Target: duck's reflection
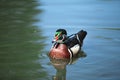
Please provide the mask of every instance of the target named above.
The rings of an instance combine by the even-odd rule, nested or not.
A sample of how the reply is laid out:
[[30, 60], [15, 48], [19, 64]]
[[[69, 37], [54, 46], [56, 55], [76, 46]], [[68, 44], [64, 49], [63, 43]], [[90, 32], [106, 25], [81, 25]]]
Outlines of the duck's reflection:
[[68, 64], [72, 64], [76, 62], [79, 58], [86, 57], [86, 55], [82, 50], [80, 53], [73, 58], [71, 59], [67, 59], [63, 60], [51, 59], [50, 57], [50, 60], [52, 64], [56, 70], [56, 75], [52, 77], [52, 80], [66, 80], [66, 67]]

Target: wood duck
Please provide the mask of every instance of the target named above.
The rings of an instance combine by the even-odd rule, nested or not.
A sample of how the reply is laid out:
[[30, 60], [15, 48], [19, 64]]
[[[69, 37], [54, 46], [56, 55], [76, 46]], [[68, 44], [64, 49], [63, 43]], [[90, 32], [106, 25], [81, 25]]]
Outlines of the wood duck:
[[69, 36], [67, 36], [67, 31], [64, 29], [57, 29], [55, 33], [55, 35], [53, 41], [52, 40], [53, 45], [49, 53], [49, 56], [54, 59], [69, 59], [73, 57], [78, 54], [81, 49], [82, 45], [83, 45], [83, 41], [87, 34], [87, 32], [83, 30], [82, 30], [75, 34], [73, 34]]

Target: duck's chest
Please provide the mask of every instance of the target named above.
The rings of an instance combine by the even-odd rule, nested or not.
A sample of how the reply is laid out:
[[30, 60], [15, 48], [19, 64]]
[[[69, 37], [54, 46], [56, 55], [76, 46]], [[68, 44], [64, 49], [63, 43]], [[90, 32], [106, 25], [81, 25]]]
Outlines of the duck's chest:
[[70, 58], [70, 54], [66, 45], [64, 44], [60, 44], [56, 45], [52, 48], [51, 49], [49, 55], [49, 56], [53, 58], [60, 59]]

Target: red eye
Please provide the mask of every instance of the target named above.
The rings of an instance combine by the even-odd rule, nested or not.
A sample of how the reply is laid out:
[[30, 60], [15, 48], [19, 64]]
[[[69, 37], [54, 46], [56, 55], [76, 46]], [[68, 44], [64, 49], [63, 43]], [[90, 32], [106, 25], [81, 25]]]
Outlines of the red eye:
[[56, 42], [58, 40], [58, 36], [56, 36], [55, 38]]
[[58, 40], [62, 40], [62, 33], [60, 32], [56, 32], [54, 40], [55, 38], [56, 42]]

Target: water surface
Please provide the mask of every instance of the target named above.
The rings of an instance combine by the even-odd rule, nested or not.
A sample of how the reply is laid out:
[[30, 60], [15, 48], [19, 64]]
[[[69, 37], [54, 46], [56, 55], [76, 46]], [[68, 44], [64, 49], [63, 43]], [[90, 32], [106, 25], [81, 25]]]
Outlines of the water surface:
[[[15, 0], [11, 1], [5, 0], [1, 0], [0, 3], [0, 42], [0, 80], [36, 80], [44, 78], [47, 76], [47, 72], [42, 68], [42, 66], [39, 61], [39, 55], [41, 54], [45, 44], [44, 45], [43, 39], [44, 41], [44, 36], [42, 36], [41, 31], [38, 27], [34, 25], [38, 20], [36, 19], [35, 18], [36, 15], [41, 13], [41, 10], [39, 10], [36, 8], [38, 4], [37, 2], [33, 2], [33, 0], [21, 1]], [[30, 3], [32, 4], [29, 4]]]
[[[119, 6], [120, 2], [119, 0], [67, 0], [63, 1], [53, 0], [50, 1], [46, 0], [42, 0], [43, 5], [40, 8], [44, 10], [41, 24], [38, 23], [38, 25], [42, 25], [42, 28], [44, 32], [44, 35], [48, 36], [48, 40], [45, 42], [49, 44], [48, 45], [46, 49], [47, 51], [51, 46], [51, 42], [50, 42], [53, 38], [55, 30], [59, 28], [64, 28], [68, 31], [68, 35], [75, 33], [80, 30], [83, 29], [87, 31], [88, 33], [87, 37], [85, 39], [82, 49], [86, 55], [86, 57], [81, 57], [77, 60], [71, 65], [67, 65], [65, 70], [64, 71], [66, 72], [65, 75], [66, 78], [62, 80], [66, 80], [113, 80], [119, 80], [120, 78], [119, 76], [120, 72], [120, 58], [119, 60], [120, 54], [120, 49], [119, 51], [120, 45], [120, 35], [119, 37], [120, 31], [120, 8], [119, 10], [120, 4]], [[45, 66], [50, 76], [57, 75], [60, 73], [59, 69], [55, 68], [54, 69], [54, 65], [48, 66], [47, 65]]]
[[[25, 1], [21, 0], [20, 1], [16, 0], [10, 1], [5, 0], [1, 0], [0, 3], [1, 8], [0, 9], [0, 66], [0, 80], [55, 80], [56, 77], [59, 80], [115, 80], [120, 80], [120, 53], [120, 35], [119, 37], [120, 31], [120, 11], [119, 7], [120, 1], [118, 0], [29, 0]], [[52, 43], [51, 42], [53, 38], [55, 30], [59, 28], [65, 28], [69, 35], [77, 32], [82, 29], [87, 30], [88, 34], [84, 41], [83, 48], [82, 46], [82, 51], [78, 57], [74, 59], [60, 62], [58, 61], [50, 60], [48, 56], [47, 57], [48, 52], [51, 47]], [[54, 65], [57, 63], [58, 65]]]

